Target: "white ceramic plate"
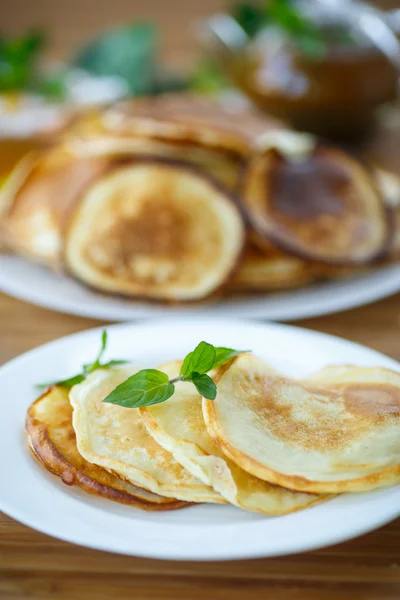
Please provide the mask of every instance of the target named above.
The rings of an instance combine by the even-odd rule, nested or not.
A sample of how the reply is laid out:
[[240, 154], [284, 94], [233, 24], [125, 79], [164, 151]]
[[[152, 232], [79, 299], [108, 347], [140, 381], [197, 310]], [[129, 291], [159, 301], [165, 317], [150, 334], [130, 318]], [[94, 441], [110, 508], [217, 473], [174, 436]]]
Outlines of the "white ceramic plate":
[[[312, 508], [279, 518], [268, 518], [228, 506], [201, 505], [167, 513], [148, 513], [88, 495], [78, 489], [68, 488], [36, 462], [26, 447], [24, 432], [25, 411], [35, 396], [33, 383], [74, 374], [82, 363], [92, 359], [98, 350], [101, 329], [94, 329], [58, 340], [30, 352], [14, 360], [0, 369], [1, 410], [0, 429], [0, 509], [21, 522], [52, 536], [78, 544], [112, 552], [167, 559], [214, 560], [283, 555], [313, 549], [347, 540], [385, 524], [400, 515], [400, 486], [371, 493], [344, 495]], [[181, 357], [203, 339], [217, 345], [251, 349], [274, 366], [293, 376], [302, 376], [329, 363], [352, 363], [360, 365], [378, 365], [400, 370], [400, 364], [367, 348], [333, 337], [283, 325], [262, 325], [230, 320], [199, 319], [166, 320], [149, 324], [122, 324], [109, 327], [109, 357], [132, 359], [144, 366], [153, 366], [170, 359]]]
[[400, 264], [392, 264], [348, 280], [322, 283], [296, 290], [222, 300], [216, 304], [204, 304], [176, 307], [136, 301], [94, 292], [65, 275], [59, 275], [16, 256], [2, 255], [0, 259], [0, 290], [23, 300], [57, 311], [106, 320], [124, 321], [141, 318], [179, 314], [192, 315], [205, 313], [209, 316], [238, 317], [274, 320], [291, 320], [333, 313], [370, 303], [400, 291]]

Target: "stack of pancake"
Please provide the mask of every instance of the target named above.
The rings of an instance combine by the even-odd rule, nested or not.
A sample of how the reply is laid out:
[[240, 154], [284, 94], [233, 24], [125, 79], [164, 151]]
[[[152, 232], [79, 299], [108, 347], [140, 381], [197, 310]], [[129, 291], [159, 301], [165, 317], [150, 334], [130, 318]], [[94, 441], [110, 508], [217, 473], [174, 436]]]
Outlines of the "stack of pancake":
[[389, 198], [382, 178], [345, 152], [323, 144], [309, 135], [282, 130], [282, 125], [243, 109], [227, 109], [211, 100], [182, 95], [128, 102], [75, 119], [50, 148], [26, 156], [9, 178], [0, 194], [0, 228], [3, 247], [62, 272], [99, 291], [164, 302], [193, 302], [239, 292], [266, 291], [306, 285], [320, 279], [351, 276], [399, 252], [399, 218], [395, 216], [400, 199], [400, 183], [392, 176]]
[[[242, 354], [211, 373], [218, 390], [215, 401], [202, 399], [190, 382], [177, 382], [173, 396], [164, 403], [140, 408], [126, 408], [101, 402], [113, 389], [138, 370], [128, 366], [96, 371], [69, 391], [61, 387], [52, 387], [30, 407], [27, 417], [28, 442], [34, 454], [48, 470], [61, 477], [64, 483], [79, 486], [87, 492], [147, 510], [170, 510], [196, 503], [232, 504], [243, 509], [273, 516], [283, 515], [327, 500], [334, 494], [368, 491], [400, 483], [400, 375], [385, 368], [360, 368], [347, 365], [327, 367], [303, 380], [291, 379], [277, 372], [259, 358], [249, 354]], [[172, 379], [180, 373], [181, 361], [174, 361], [158, 367]]]

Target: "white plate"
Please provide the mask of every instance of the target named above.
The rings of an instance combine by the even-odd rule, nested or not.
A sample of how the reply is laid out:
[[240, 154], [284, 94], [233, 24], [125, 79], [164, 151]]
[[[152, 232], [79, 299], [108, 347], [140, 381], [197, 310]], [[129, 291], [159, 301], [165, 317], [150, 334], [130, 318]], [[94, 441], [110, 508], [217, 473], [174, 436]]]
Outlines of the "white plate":
[[367, 274], [343, 281], [319, 283], [302, 289], [221, 300], [218, 304], [204, 304], [176, 307], [136, 301], [94, 292], [65, 275], [59, 275], [19, 257], [4, 255], [0, 257], [0, 290], [16, 297], [50, 309], [72, 314], [105, 320], [125, 321], [135, 319], [178, 314], [192, 315], [205, 313], [209, 316], [238, 317], [274, 320], [291, 320], [333, 313], [370, 303], [400, 291], [400, 264], [394, 264], [382, 267]]
[[[94, 329], [58, 340], [27, 353], [0, 369], [0, 383], [2, 408], [0, 423], [0, 509], [21, 522], [52, 536], [78, 544], [119, 553], [167, 559], [214, 560], [283, 555], [317, 548], [349, 539], [383, 525], [400, 515], [400, 486], [371, 493], [344, 495], [312, 508], [279, 518], [270, 518], [225, 506], [202, 505], [168, 513], [148, 513], [88, 495], [78, 489], [68, 488], [35, 461], [26, 447], [24, 432], [25, 412], [34, 396], [33, 383], [72, 374], [97, 353], [101, 329]], [[244, 322], [200, 319], [166, 320], [149, 324], [122, 324], [109, 327], [109, 358], [127, 357], [145, 366], [154, 366], [166, 360], [182, 357], [202, 339], [218, 345], [251, 349], [276, 367], [293, 376], [301, 376], [330, 363], [351, 363], [368, 366], [379, 365], [400, 370], [400, 365], [387, 357], [361, 346], [333, 337], [283, 325], [259, 325]]]

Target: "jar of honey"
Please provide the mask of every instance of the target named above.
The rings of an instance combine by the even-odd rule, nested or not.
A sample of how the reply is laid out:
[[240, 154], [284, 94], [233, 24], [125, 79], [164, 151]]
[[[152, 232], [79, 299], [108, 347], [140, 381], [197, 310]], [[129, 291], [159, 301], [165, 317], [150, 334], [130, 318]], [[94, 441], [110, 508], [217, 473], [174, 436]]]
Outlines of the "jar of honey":
[[234, 85], [262, 110], [289, 123], [296, 128], [339, 140], [352, 140], [366, 134], [375, 120], [379, 108], [397, 99], [400, 62], [400, 45], [393, 32], [383, 19], [380, 12], [365, 4], [349, 2], [324, 3], [317, 0], [309, 0], [298, 7], [318, 30], [319, 39], [323, 39], [323, 47], [314, 52], [307, 51], [286, 31], [273, 23], [268, 24], [254, 37], [250, 37], [230, 15], [218, 15], [207, 22], [209, 47]]

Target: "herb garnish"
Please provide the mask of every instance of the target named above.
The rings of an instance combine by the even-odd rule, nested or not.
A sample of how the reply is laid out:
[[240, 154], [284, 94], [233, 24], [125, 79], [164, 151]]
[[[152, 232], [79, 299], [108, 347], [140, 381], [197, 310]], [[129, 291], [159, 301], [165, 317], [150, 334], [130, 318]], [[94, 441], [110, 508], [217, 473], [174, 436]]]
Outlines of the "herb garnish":
[[66, 91], [63, 73], [54, 73], [48, 76], [40, 72], [40, 63], [46, 43], [46, 37], [42, 31], [31, 31], [23, 36], [12, 38], [0, 34], [0, 93], [8, 92], [15, 93], [27, 90], [54, 99], [59, 99], [63, 97]]
[[196, 348], [185, 357], [178, 377], [171, 379], [164, 373], [155, 369], [144, 369], [135, 374], [114, 389], [103, 401], [127, 408], [135, 408], [152, 405], [164, 402], [172, 396], [175, 390], [175, 384], [180, 381], [187, 381], [193, 383], [201, 396], [214, 401], [217, 391], [216, 385], [207, 372], [227, 362], [236, 356], [247, 351], [241, 351], [223, 347], [216, 347], [202, 340]]
[[127, 363], [129, 361], [123, 360], [111, 360], [105, 363], [100, 362], [102, 358], [107, 346], [108, 337], [106, 329], [102, 332], [101, 345], [98, 355], [92, 363], [84, 364], [82, 367], [82, 372], [67, 379], [56, 381], [37, 384], [38, 388], [44, 389], [48, 387], [57, 385], [65, 387], [69, 389], [73, 386], [84, 381], [89, 374], [98, 369], [106, 369]]
[[150, 22], [135, 22], [105, 32], [82, 48], [74, 59], [73, 64], [95, 76], [117, 76], [123, 79], [127, 85], [129, 94], [134, 96], [141, 95], [154, 95], [166, 92], [181, 91], [188, 87], [188, 79], [176, 73], [171, 73], [161, 67], [158, 57], [159, 31], [155, 24]]
[[342, 24], [334, 23], [328, 26], [318, 26], [290, 0], [265, 0], [257, 2], [241, 2], [233, 5], [230, 13], [251, 39], [267, 26], [277, 27], [306, 57], [320, 59], [325, 57], [330, 44], [339, 44], [354, 45], [355, 42], [348, 28]]
[[267, 18], [274, 24], [282, 29], [293, 43], [307, 56], [315, 58], [323, 58], [327, 50], [327, 44], [324, 38], [323, 31], [318, 27], [288, 0], [270, 0], [265, 8]]

